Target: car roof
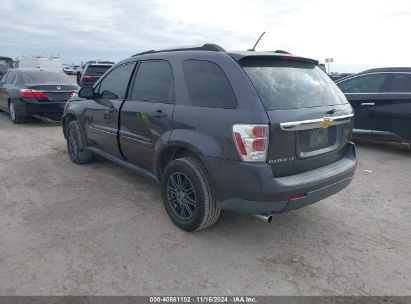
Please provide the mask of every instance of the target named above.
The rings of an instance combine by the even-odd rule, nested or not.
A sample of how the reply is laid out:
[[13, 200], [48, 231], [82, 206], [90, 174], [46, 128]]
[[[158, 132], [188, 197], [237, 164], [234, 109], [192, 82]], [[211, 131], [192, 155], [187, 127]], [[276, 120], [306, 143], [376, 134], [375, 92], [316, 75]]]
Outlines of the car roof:
[[382, 72], [411, 72], [411, 67], [387, 67], [383, 68], [377, 68], [366, 70], [356, 74], [356, 75], [361, 74], [371, 73]]
[[123, 63], [135, 60], [137, 58], [138, 60], [147, 59], [165, 59], [177, 56], [185, 58], [198, 57], [202, 55], [208, 55], [212, 54], [216, 56], [228, 56], [237, 61], [239, 61], [245, 58], [276, 58], [281, 59], [285, 58], [291, 60], [307, 62], [315, 64], [318, 64], [318, 61], [308, 58], [292, 55], [284, 51], [270, 51], [266, 52], [246, 51], [240, 51], [228, 52], [220, 46], [215, 44], [208, 43], [201, 46], [187, 47], [175, 48], [160, 50], [150, 50], [136, 54], [118, 63]]

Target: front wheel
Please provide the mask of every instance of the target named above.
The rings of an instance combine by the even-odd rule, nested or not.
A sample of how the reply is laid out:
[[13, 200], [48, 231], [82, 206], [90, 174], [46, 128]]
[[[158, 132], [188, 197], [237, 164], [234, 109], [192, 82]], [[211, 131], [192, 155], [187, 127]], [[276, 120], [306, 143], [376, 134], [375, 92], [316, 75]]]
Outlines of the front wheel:
[[212, 225], [218, 220], [221, 210], [217, 205], [212, 193], [207, 174], [200, 162], [193, 158], [181, 158], [172, 161], [167, 167], [163, 175], [161, 184], [163, 201], [168, 214], [176, 226], [186, 231], [196, 231], [204, 229]]
[[79, 164], [90, 162], [93, 158], [93, 153], [85, 149], [85, 143], [83, 134], [81, 130], [80, 124], [76, 121], [69, 121], [66, 132], [67, 136], [67, 143], [68, 153], [70, 158], [74, 163]]
[[20, 116], [16, 113], [15, 107], [13, 101], [10, 101], [9, 104], [9, 113], [11, 121], [16, 124], [20, 124], [20, 123], [24, 122], [24, 117]]

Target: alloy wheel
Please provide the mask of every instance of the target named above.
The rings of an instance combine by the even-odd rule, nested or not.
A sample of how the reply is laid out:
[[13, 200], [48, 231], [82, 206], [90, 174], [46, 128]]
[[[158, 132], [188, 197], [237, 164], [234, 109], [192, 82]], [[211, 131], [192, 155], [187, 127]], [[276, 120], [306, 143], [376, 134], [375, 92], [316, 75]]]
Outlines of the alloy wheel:
[[180, 172], [173, 172], [169, 177], [167, 183], [167, 198], [172, 210], [177, 217], [183, 220], [190, 220], [194, 215], [197, 203], [196, 202], [196, 195], [195, 190], [191, 181], [184, 173]]

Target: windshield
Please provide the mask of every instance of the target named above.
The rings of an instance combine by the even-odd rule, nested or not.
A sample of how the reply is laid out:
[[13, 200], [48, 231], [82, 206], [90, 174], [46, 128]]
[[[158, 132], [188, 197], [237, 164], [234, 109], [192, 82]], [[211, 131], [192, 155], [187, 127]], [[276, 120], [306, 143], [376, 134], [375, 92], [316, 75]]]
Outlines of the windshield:
[[111, 66], [112, 65], [101, 65], [97, 66], [93, 65], [90, 65], [87, 69], [85, 73], [85, 74], [95, 76], [100, 76], [104, 74]]
[[241, 62], [242, 66], [255, 87], [266, 110], [280, 110], [298, 108], [315, 107], [331, 105], [343, 104], [347, 103], [345, 96], [328, 76], [313, 64], [309, 63], [276, 61], [256, 59], [246, 59]]
[[69, 84], [73, 84], [73, 80], [68, 76], [65, 74], [61, 72], [36, 71], [28, 71], [24, 72], [21, 72], [21, 73], [24, 83], [29, 84], [40, 84], [38, 83], [45, 84], [50, 83]]

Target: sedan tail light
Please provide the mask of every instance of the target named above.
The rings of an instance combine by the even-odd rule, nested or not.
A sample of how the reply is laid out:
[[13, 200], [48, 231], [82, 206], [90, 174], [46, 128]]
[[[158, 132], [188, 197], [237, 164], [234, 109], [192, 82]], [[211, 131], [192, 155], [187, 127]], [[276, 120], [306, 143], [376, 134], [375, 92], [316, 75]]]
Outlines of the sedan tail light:
[[268, 125], [240, 124], [234, 124], [233, 127], [233, 137], [238, 151], [243, 161], [248, 162], [265, 162], [267, 157], [268, 144], [269, 136], [269, 132]]
[[19, 94], [21, 97], [26, 98], [47, 98], [47, 96], [45, 92], [31, 89], [20, 89]]

